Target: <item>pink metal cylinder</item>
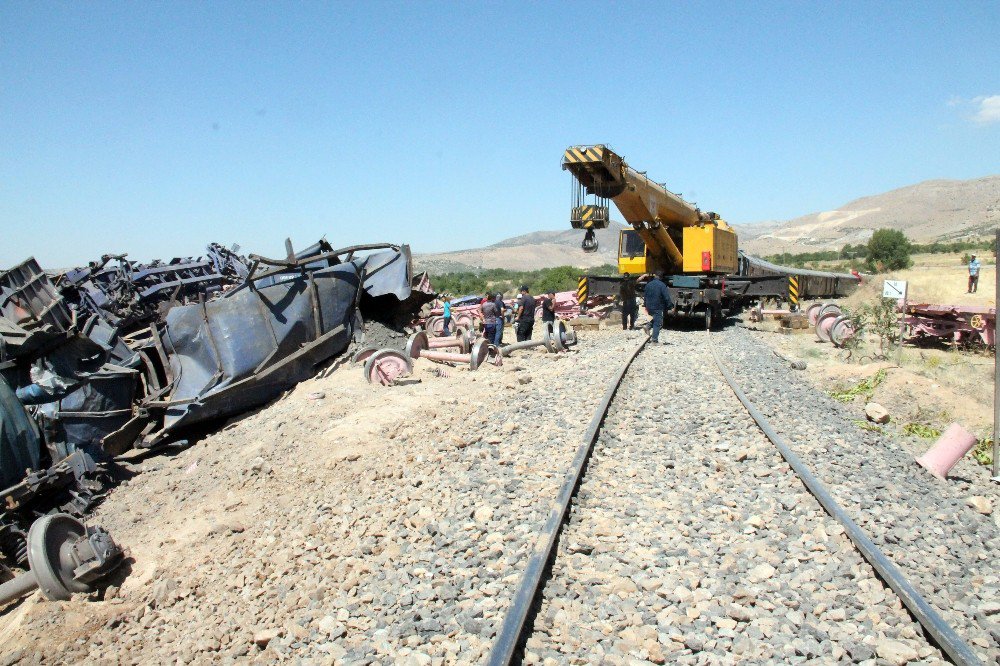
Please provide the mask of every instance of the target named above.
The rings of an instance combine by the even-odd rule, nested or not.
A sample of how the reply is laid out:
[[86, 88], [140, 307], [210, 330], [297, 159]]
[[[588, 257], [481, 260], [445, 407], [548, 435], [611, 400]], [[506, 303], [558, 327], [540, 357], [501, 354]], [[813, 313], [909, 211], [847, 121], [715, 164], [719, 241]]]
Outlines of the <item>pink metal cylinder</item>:
[[458, 348], [462, 353], [468, 353], [471, 347], [468, 331], [465, 328], [459, 327], [453, 335], [429, 338], [427, 342], [427, 348], [432, 349]]
[[443, 336], [436, 338], [431, 338], [428, 342], [428, 348], [432, 349], [453, 348], [459, 348], [463, 346], [463, 342], [462, 338], [453, 336]]
[[952, 423], [930, 449], [915, 461], [939, 479], [945, 479], [956, 463], [976, 445], [976, 437], [957, 423]]
[[443, 352], [438, 350], [424, 350], [420, 352], [419, 357], [431, 360], [455, 363], [469, 363], [469, 354]]

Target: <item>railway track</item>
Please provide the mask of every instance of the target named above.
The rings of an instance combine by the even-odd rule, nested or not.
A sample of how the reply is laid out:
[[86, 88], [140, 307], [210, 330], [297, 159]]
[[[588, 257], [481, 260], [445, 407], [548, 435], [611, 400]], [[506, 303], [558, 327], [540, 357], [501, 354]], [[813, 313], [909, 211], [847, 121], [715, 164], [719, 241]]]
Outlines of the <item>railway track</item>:
[[639, 346], [609, 386], [595, 414], [522, 577], [490, 655], [489, 664], [534, 663], [794, 662], [815, 659], [858, 662], [878, 658], [888, 663], [951, 661], [967, 665], [983, 662], [833, 500], [739, 388], [702, 333], [670, 335], [672, 346]]

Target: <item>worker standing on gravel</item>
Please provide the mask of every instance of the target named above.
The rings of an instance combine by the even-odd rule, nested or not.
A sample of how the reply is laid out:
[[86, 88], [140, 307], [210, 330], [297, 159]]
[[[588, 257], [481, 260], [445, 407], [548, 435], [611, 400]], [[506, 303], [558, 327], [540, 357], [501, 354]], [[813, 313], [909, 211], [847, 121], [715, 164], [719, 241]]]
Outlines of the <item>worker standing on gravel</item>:
[[619, 292], [621, 302], [622, 314], [622, 322], [623, 330], [629, 330], [634, 329], [637, 315], [637, 309], [635, 281], [631, 278], [630, 274], [626, 272], [623, 277]]
[[515, 328], [516, 338], [518, 342], [530, 340], [532, 335], [536, 305], [535, 299], [531, 296], [527, 285], [522, 285], [521, 289], [521, 293], [517, 303], [517, 308], [515, 320]]
[[451, 308], [450, 299], [445, 298], [443, 306], [443, 335], [447, 336], [451, 334], [449, 329], [451, 321]]
[[481, 306], [481, 311], [483, 316], [484, 326], [484, 337], [491, 345], [496, 338], [497, 316], [497, 308], [496, 304], [491, 298], [491, 294], [487, 293], [485, 300]]
[[980, 263], [975, 254], [972, 254], [968, 266], [969, 275], [968, 282], [968, 288], [967, 293], [975, 293], [977, 292], [980, 269]]
[[[659, 336], [663, 321], [664, 311], [673, 306], [669, 291], [662, 279], [663, 273], [657, 273], [651, 281], [646, 284], [644, 292], [644, 306], [646, 311], [652, 318], [652, 343], [659, 343]], [[668, 344], [665, 340], [663, 344]]]
[[494, 345], [498, 347], [502, 345], [503, 334], [506, 322], [505, 319], [505, 306], [502, 292], [498, 291], [495, 298], [494, 302], [497, 308], [497, 323], [495, 339], [491, 341]]

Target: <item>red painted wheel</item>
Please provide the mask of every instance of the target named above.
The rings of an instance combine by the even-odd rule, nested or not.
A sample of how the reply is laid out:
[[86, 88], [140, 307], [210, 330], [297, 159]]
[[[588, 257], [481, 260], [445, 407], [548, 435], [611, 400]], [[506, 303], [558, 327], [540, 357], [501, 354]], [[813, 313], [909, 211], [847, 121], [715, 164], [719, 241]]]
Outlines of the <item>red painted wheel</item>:
[[842, 314], [840, 306], [835, 303], [831, 303], [827, 304], [824, 304], [822, 308], [818, 312], [817, 316], [817, 320], [825, 314], [833, 312], [838, 315]]
[[373, 346], [367, 346], [357, 351], [352, 358], [352, 363], [357, 364], [365, 361], [374, 353], [379, 349]]
[[[817, 321], [821, 310], [827, 305], [824, 303], [813, 303], [808, 308], [806, 312], [807, 318], [810, 326], [815, 327]], [[761, 319], [762, 321], [762, 314]]]
[[421, 352], [428, 349], [428, 336], [426, 332], [417, 332], [410, 336], [405, 347], [405, 354], [411, 359], [419, 358]]
[[470, 365], [471, 370], [477, 370], [487, 359], [490, 344], [485, 340], [479, 340], [473, 347], [471, 352]]
[[843, 347], [845, 343], [853, 337], [855, 332], [852, 321], [846, 316], [840, 316], [834, 321], [829, 330], [830, 340], [836, 347]]
[[830, 331], [834, 321], [842, 314], [838, 311], [831, 311], [823, 313], [818, 317], [815, 329], [816, 334], [819, 340], [823, 342], [830, 342]]
[[391, 349], [382, 349], [371, 355], [365, 363], [364, 370], [365, 376], [369, 383], [387, 386], [393, 384], [397, 379], [409, 375], [412, 371], [412, 363], [409, 357], [397, 350]]
[[434, 316], [426, 321], [425, 328], [429, 336], [436, 337], [443, 335], [444, 325], [444, 320], [442, 316]]
[[470, 353], [472, 342], [476, 335], [469, 329], [463, 326], [457, 327], [454, 335], [459, 341], [459, 348], [462, 353]]

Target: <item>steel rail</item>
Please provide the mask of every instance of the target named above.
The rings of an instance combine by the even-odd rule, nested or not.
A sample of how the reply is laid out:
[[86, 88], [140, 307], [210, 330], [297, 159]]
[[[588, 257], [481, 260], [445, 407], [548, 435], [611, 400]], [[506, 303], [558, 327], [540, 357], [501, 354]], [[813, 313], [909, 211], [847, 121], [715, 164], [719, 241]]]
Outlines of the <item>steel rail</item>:
[[649, 340], [648, 335], [630, 354], [618, 371], [599, 404], [590, 422], [546, 522], [538, 538], [523, 575], [516, 589], [514, 599], [507, 613], [487, 661], [490, 666], [505, 666], [510, 664], [520, 643], [527, 619], [536, 598], [541, 589], [542, 577], [553, 555], [553, 549], [560, 533], [571, 502], [581, 481], [583, 471], [592, 452], [611, 402], [632, 362]]
[[717, 366], [736, 396], [747, 410], [762, 431], [775, 446], [812, 495], [818, 500], [825, 510], [843, 526], [847, 534], [862, 555], [896, 594], [918, 621], [954, 663], [964, 666], [981, 665], [981, 661], [975, 653], [924, 599], [899, 570], [867, 535], [864, 530], [851, 519], [822, 484], [774, 429], [766, 418], [746, 395], [721, 361], [712, 341], [713, 334], [706, 333], [709, 339], [708, 345]]

